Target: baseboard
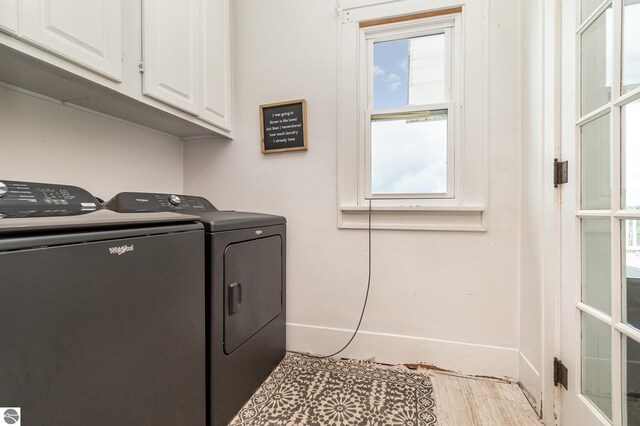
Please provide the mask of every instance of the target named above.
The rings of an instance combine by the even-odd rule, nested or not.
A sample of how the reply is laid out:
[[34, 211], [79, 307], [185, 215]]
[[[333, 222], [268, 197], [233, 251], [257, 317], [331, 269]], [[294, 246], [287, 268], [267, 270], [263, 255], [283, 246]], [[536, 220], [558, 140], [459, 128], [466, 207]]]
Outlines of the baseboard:
[[518, 352], [519, 370], [519, 383], [525, 395], [538, 415], [541, 415], [542, 403], [542, 383], [540, 374], [522, 352]]
[[[492, 376], [513, 379], [518, 377], [518, 349], [512, 348], [401, 335], [360, 331], [351, 344], [340, 356], [358, 359], [367, 359], [372, 358], [381, 363], [394, 364], [419, 363], [432, 365], [464, 374]], [[323, 355], [329, 354], [337, 350], [347, 342], [353, 331], [349, 330], [287, 323], [287, 350]]]

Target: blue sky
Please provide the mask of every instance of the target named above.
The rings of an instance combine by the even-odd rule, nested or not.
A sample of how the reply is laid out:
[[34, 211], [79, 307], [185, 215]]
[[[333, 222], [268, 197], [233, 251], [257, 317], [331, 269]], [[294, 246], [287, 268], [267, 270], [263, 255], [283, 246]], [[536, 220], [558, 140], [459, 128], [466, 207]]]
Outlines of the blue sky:
[[373, 71], [374, 77], [374, 109], [399, 107], [408, 105], [408, 74], [409, 40], [407, 39], [375, 43], [374, 46], [374, 67]]

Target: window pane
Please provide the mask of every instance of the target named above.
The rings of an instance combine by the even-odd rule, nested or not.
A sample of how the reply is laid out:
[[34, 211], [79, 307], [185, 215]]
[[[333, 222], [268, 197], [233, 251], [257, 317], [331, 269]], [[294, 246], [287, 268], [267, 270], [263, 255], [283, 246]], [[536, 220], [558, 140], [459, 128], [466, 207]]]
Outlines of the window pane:
[[371, 194], [414, 194], [447, 193], [447, 110], [444, 111], [430, 111], [431, 115], [415, 118], [373, 118], [371, 125]]
[[448, 97], [446, 90], [446, 46], [444, 33], [427, 36], [374, 43], [373, 51], [373, 105], [374, 109], [403, 107], [409, 105], [421, 105], [444, 102]]
[[633, 340], [625, 336], [623, 342], [623, 371], [626, 370], [626, 377], [623, 377], [624, 384], [623, 389], [624, 389], [623, 400], [626, 394], [626, 424], [630, 426], [640, 424], [640, 344]]
[[621, 135], [622, 151], [622, 201], [622, 206], [626, 209], [640, 209], [640, 106], [640, 99], [626, 105], [622, 109]]
[[610, 220], [606, 219], [582, 219], [582, 301], [587, 304], [607, 314], [611, 315], [611, 243]]
[[640, 0], [625, 0], [623, 12], [623, 42], [622, 85], [622, 92], [626, 93], [640, 86], [640, 25], [637, 24], [640, 22]]
[[624, 220], [622, 227], [622, 263], [622, 273], [625, 280], [626, 286], [624, 293], [624, 302], [625, 312], [624, 321], [636, 328], [640, 329], [640, 220]]
[[585, 21], [603, 2], [603, 0], [582, 0], [582, 14], [581, 12], [582, 21]]
[[609, 102], [611, 98], [612, 31], [612, 10], [610, 6], [606, 11], [597, 18], [584, 32], [581, 36], [582, 56], [582, 116]]
[[582, 144], [581, 155], [582, 168], [581, 175], [582, 175], [581, 204], [583, 210], [609, 210], [611, 205], [610, 172], [610, 116], [607, 114], [583, 126], [581, 130], [581, 140]]
[[594, 404], [607, 418], [611, 419], [612, 415], [612, 406], [611, 395], [612, 391], [611, 374], [611, 330], [608, 325], [589, 315], [584, 312], [582, 314], [582, 394]]

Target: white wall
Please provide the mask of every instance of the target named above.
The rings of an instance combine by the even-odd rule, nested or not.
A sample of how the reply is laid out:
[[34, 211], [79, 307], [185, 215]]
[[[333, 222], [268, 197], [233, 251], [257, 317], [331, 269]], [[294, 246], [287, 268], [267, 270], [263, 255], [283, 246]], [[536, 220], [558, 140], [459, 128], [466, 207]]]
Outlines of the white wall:
[[[233, 2], [234, 142], [185, 142], [184, 191], [209, 197], [218, 208], [272, 212], [288, 217], [288, 347], [293, 350], [328, 354], [346, 342], [359, 317], [367, 280], [367, 231], [337, 229], [336, 177], [337, 33], [339, 20], [332, 0], [238, 0]], [[374, 356], [382, 362], [425, 362], [470, 373], [518, 376], [519, 315], [518, 294], [520, 211], [520, 80], [519, 1], [493, 0], [490, 7], [489, 182], [488, 233], [472, 233], [409, 231], [373, 231], [373, 274], [370, 298], [361, 333], [343, 355], [355, 357]], [[304, 97], [308, 101], [309, 151], [266, 155], [260, 153], [258, 106], [262, 104]]]
[[69, 184], [79, 186], [106, 200], [121, 191], [137, 191], [182, 192], [182, 142], [176, 138], [130, 124], [64, 106], [57, 102], [45, 100], [0, 87], [0, 179]]

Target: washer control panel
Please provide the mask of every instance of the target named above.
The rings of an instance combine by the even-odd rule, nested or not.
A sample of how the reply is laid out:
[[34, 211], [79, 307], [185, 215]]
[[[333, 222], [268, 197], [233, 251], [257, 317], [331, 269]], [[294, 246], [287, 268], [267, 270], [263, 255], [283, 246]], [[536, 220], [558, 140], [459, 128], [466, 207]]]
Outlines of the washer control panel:
[[87, 191], [81, 188], [73, 186], [56, 184], [1, 180], [0, 185], [0, 218], [25, 217], [63, 216], [87, 213], [103, 208], [99, 202]]
[[145, 193], [123, 192], [118, 194], [106, 203], [107, 208], [114, 211], [123, 213], [140, 212], [178, 212], [183, 211], [196, 212], [200, 211], [203, 212], [218, 211], [206, 198], [196, 196], [177, 194], [149, 193]]

